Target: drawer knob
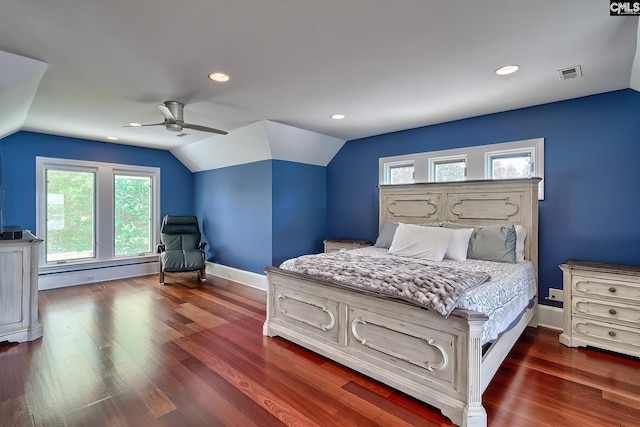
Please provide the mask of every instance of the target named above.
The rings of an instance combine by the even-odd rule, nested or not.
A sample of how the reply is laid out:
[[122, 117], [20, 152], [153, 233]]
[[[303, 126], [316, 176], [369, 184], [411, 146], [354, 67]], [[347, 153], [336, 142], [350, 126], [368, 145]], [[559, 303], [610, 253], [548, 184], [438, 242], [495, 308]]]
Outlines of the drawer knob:
[[609, 336], [614, 337], [617, 335], [615, 331], [609, 331]]
[[607, 290], [609, 290], [609, 292], [614, 293], [616, 292], [616, 288], [615, 287], [611, 287]]
[[609, 309], [609, 314], [614, 315], [618, 312], [614, 309]]

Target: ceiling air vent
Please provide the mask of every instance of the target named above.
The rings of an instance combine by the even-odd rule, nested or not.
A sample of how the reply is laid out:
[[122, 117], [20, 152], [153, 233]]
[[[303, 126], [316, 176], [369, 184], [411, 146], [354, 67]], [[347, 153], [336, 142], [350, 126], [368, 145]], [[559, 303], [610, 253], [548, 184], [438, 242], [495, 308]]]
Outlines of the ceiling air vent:
[[579, 77], [582, 77], [582, 74], [581, 65], [571, 67], [567, 68], [558, 70], [557, 71], [559, 77], [562, 81], [571, 79]]

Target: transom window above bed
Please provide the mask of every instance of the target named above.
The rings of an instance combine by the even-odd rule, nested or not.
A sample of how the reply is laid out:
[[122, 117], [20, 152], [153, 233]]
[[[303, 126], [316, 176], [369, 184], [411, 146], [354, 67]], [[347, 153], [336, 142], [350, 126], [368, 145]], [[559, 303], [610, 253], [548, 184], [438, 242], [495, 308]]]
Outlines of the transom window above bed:
[[385, 172], [387, 176], [385, 177], [385, 181], [391, 184], [409, 184], [415, 182], [415, 169], [413, 161], [403, 161], [405, 162], [391, 163], [387, 164]]
[[544, 197], [544, 138], [494, 144], [389, 157], [379, 158], [379, 184], [401, 184], [427, 182], [443, 182], [488, 179], [506, 179], [539, 177], [543, 178], [539, 185], [538, 195], [541, 201]]

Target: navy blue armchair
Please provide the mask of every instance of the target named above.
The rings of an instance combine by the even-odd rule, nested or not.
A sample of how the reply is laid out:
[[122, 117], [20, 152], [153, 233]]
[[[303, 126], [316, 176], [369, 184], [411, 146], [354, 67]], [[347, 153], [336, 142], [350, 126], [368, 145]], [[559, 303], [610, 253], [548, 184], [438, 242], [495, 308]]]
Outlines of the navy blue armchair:
[[172, 216], [168, 215], [163, 218], [161, 229], [161, 244], [158, 245], [158, 252], [160, 255], [160, 283], [164, 286], [164, 277], [165, 273], [176, 272], [186, 272], [197, 271], [197, 275], [198, 281], [206, 281], [205, 255], [204, 252], [205, 242], [201, 242], [201, 235], [196, 216]]

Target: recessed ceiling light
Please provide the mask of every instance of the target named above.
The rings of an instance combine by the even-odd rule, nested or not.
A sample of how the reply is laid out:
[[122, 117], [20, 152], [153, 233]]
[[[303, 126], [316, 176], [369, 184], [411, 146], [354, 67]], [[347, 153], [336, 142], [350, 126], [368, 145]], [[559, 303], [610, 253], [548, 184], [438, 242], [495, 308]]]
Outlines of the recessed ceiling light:
[[341, 120], [345, 118], [346, 116], [343, 114], [334, 114], [330, 116], [330, 117], [335, 120]]
[[208, 75], [209, 78], [214, 81], [219, 82], [226, 82], [230, 80], [230, 78], [227, 74], [219, 72], [215, 72]]
[[129, 126], [134, 127], [140, 127], [143, 125], [140, 123], [136, 122], [133, 122], [129, 123]]
[[114, 141], [116, 141], [120, 138], [112, 136], [107, 136], [106, 139]]
[[518, 71], [519, 67], [518, 65], [508, 65], [497, 69], [495, 72], [498, 75], [506, 75], [511, 74], [517, 71]]

